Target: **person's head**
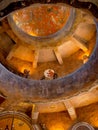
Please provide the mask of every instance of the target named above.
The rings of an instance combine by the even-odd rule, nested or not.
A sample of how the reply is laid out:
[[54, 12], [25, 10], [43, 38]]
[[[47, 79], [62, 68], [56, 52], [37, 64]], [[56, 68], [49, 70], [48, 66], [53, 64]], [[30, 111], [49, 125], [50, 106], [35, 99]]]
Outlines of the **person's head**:
[[29, 74], [30, 71], [26, 69], [24, 69], [24, 74]]
[[45, 70], [44, 75], [46, 78], [53, 78], [54, 74], [54, 70], [50, 69], [46, 69], [48, 70]]

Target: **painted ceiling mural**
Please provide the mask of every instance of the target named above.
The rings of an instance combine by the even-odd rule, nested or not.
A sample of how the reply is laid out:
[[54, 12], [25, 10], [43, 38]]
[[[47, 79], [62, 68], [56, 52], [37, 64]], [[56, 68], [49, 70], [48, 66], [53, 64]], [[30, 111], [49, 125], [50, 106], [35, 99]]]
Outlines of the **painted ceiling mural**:
[[91, 11], [93, 14], [94, 15], [97, 17], [98, 17], [98, 14], [96, 13], [98, 10], [97, 5], [98, 7], [98, 1], [96, 0], [27, 0], [29, 1], [23, 0], [9, 0], [11, 1], [5, 0], [1, 0], [0, 3], [0, 18], [2, 18], [7, 15], [11, 12], [18, 9], [23, 8], [35, 3], [41, 3], [45, 4], [50, 3], [64, 3], [68, 4], [77, 8], [85, 8]]

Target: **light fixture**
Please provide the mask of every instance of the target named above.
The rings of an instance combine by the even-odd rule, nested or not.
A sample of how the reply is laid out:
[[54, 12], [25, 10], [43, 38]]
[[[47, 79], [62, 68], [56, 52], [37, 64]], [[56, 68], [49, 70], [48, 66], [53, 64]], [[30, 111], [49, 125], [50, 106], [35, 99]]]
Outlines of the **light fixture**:
[[30, 70], [26, 69], [24, 69], [23, 73], [25, 78], [28, 78], [30, 75]]
[[83, 55], [83, 64], [84, 64], [88, 61], [89, 57], [88, 55]]

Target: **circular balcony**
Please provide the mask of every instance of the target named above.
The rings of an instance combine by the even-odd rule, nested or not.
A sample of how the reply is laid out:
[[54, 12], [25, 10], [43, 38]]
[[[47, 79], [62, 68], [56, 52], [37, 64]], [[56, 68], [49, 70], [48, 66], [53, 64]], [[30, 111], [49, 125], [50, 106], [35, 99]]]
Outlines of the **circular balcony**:
[[59, 40], [60, 41], [63, 37], [67, 36], [66, 35], [70, 30], [73, 24], [75, 17], [75, 9], [65, 5], [61, 4], [55, 4], [57, 5], [51, 4], [36, 4], [34, 5], [21, 10], [15, 12], [9, 15], [8, 20], [11, 27], [14, 32], [21, 40], [25, 42], [37, 46], [35, 47], [40, 46], [40, 47], [43, 46], [45, 47], [50, 46], [55, 46]]

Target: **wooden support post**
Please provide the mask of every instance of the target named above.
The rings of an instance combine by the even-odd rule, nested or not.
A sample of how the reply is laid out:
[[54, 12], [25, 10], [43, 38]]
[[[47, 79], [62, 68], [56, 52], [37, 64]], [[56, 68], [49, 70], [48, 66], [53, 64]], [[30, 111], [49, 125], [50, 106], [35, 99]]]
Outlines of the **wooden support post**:
[[37, 68], [38, 59], [39, 55], [39, 50], [35, 50], [34, 53], [33, 66], [33, 68]]
[[39, 113], [36, 109], [36, 105], [34, 103], [32, 106], [32, 113], [31, 117], [32, 119], [32, 123], [35, 123], [33, 124], [37, 123], [38, 118], [39, 114]]
[[14, 52], [12, 50], [7, 57], [6, 60], [9, 60], [7, 61], [11, 60], [12, 56], [13, 58]]
[[9, 61], [9, 59], [10, 61], [13, 56], [14, 58], [14, 54], [16, 50], [19, 46], [17, 43], [15, 46], [14, 44], [14, 46], [8, 55], [6, 59], [7, 60]]
[[75, 109], [71, 102], [69, 100], [66, 100], [65, 102], [64, 100], [64, 104], [72, 120], [78, 119], [77, 118], [77, 117]]
[[73, 42], [81, 49], [82, 49], [85, 53], [88, 49], [86, 45], [86, 42], [88, 41], [86, 41], [83, 39], [82, 39], [76, 35], [74, 35], [71, 37]]
[[58, 48], [56, 48], [58, 47], [54, 48], [54, 52], [57, 59], [59, 63], [59, 64], [63, 64], [63, 61], [60, 53], [59, 52]]

